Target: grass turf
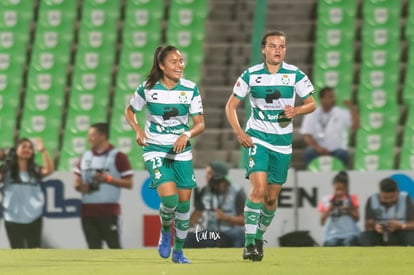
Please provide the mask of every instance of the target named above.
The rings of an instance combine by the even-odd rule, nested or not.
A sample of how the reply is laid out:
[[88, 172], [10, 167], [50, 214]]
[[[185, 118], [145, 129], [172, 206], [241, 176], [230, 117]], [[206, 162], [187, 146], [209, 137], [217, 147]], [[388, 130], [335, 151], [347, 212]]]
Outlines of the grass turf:
[[380, 247], [368, 248], [352, 247], [332, 248], [314, 247], [312, 248], [265, 248], [265, 256], [262, 262], [253, 262], [241, 260], [242, 249], [185, 249], [185, 254], [193, 263], [189, 265], [172, 264], [171, 259], [161, 259], [158, 255], [156, 249], [118, 250], [74, 250], [52, 249], [16, 250], [0, 250], [0, 275], [17, 274], [40, 274], [44, 275], [55, 274], [88, 274], [92, 275], [111, 274], [123, 275], [128, 274], [188, 275], [251, 274], [293, 274], [297, 275], [308, 274], [348, 274], [414, 274], [414, 248], [406, 247]]

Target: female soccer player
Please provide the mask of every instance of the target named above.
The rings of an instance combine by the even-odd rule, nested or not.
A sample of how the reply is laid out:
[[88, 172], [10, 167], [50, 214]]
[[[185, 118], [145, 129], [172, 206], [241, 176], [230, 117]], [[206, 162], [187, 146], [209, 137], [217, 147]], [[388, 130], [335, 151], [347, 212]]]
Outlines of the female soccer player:
[[[171, 253], [170, 239], [171, 235], [170, 227], [173, 222], [175, 226], [174, 247], [172, 257], [172, 261], [176, 263], [190, 263], [182, 251], [189, 227], [190, 207], [190, 200], [192, 189], [196, 186], [196, 182], [193, 170], [191, 145], [190, 138], [202, 133], [205, 127], [204, 123], [202, 102], [197, 85], [191, 81], [182, 78], [184, 67], [183, 57], [179, 50], [172, 46], [163, 46], [156, 49], [152, 68], [146, 80], [137, 89], [125, 110], [125, 115], [127, 120], [136, 133], [136, 142], [143, 147], [143, 156], [146, 168], [150, 174], [152, 180], [151, 187], [156, 188], [161, 200], [160, 211], [162, 226], [158, 248], [158, 252], [162, 258], [168, 258]], [[146, 120], [145, 131], [142, 126], [138, 124], [134, 113], [142, 111], [146, 105]], [[190, 116], [193, 123], [190, 129], [189, 122]]]
[[[232, 93], [226, 104], [226, 112], [227, 118], [241, 145], [246, 148], [246, 176], [250, 179], [251, 189], [245, 205], [245, 248], [243, 252], [243, 258], [255, 261], [261, 261], [263, 257], [263, 235], [275, 215], [277, 200], [283, 184], [286, 182], [287, 175], [291, 160], [293, 127], [292, 120], [295, 116], [312, 112], [316, 107], [312, 95], [314, 88], [307, 76], [295, 66], [285, 63], [284, 59], [286, 54], [286, 38], [283, 32], [267, 32], [263, 37], [261, 44], [261, 50], [265, 60], [264, 63], [255, 65], [247, 69], [237, 80]], [[245, 130], [241, 128], [236, 111], [239, 103], [247, 97], [249, 98], [251, 109], [251, 114]], [[296, 95], [303, 99], [303, 104], [295, 107], [295, 99]]]

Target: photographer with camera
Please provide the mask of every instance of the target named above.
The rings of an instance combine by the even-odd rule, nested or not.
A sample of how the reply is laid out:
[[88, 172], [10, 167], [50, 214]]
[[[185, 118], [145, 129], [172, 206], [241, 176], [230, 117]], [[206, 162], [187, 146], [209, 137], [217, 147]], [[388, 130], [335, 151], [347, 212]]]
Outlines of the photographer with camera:
[[81, 219], [83, 231], [90, 249], [101, 249], [104, 241], [109, 248], [121, 248], [119, 235], [118, 216], [120, 215], [121, 209], [119, 202], [121, 193], [121, 188], [131, 189], [133, 184], [133, 172], [131, 169], [130, 163], [126, 155], [115, 148], [109, 142], [109, 128], [107, 123], [97, 123], [90, 126], [88, 133], [88, 139], [91, 149], [82, 155], [75, 170], [75, 175], [74, 186], [76, 190], [82, 193]]
[[200, 190], [197, 188], [195, 193], [194, 202], [195, 209], [190, 216], [190, 228], [185, 245], [186, 248], [223, 247], [244, 247], [244, 216], [243, 212], [246, 195], [242, 188], [232, 185], [228, 175], [228, 165], [222, 162], [211, 162], [206, 168], [206, 177], [207, 185]]
[[[11, 149], [4, 155], [3, 164], [0, 169], [0, 182], [4, 183], [3, 190], [4, 196], [2, 204], [4, 213], [5, 227], [11, 248], [41, 248], [42, 219], [43, 209], [45, 202], [45, 197], [41, 187], [42, 179], [54, 172], [54, 165], [40, 138], [35, 139], [35, 145], [27, 138], [22, 138], [17, 143], [16, 147]], [[43, 160], [43, 165], [39, 165], [35, 163], [35, 150], [41, 153]]]
[[319, 210], [321, 214], [321, 225], [324, 226], [323, 235], [323, 246], [353, 246], [358, 245], [358, 239], [360, 232], [357, 223], [359, 219], [359, 203], [357, 195], [349, 195], [349, 179], [347, 174], [345, 171], [341, 171], [333, 178], [333, 194], [324, 198], [319, 205]]
[[385, 178], [379, 182], [380, 192], [369, 197], [366, 204], [365, 213], [365, 230], [360, 237], [360, 242], [362, 246], [410, 246], [414, 245], [414, 205], [413, 201], [407, 193], [399, 191], [397, 182], [391, 178]]

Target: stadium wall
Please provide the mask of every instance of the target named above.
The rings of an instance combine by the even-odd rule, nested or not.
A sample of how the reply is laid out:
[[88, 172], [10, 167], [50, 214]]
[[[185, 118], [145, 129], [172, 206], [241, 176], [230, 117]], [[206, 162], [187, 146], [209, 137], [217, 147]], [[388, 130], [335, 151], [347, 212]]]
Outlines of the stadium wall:
[[[331, 185], [335, 172], [311, 172], [290, 170], [287, 182], [284, 187], [279, 200], [279, 208], [274, 221], [265, 236], [269, 246], [278, 246], [278, 237], [286, 233], [297, 230], [308, 230], [313, 238], [321, 244], [322, 228], [319, 223], [319, 214], [316, 206], [323, 196], [330, 194], [333, 190]], [[45, 189], [47, 201], [45, 209], [43, 232], [44, 248], [82, 249], [87, 247], [81, 228], [79, 216], [80, 194], [73, 189], [73, 174], [69, 172], [57, 172], [50, 176], [45, 183]], [[121, 199], [122, 215], [120, 219], [121, 237], [123, 248], [130, 249], [154, 246], [157, 242], [159, 229], [158, 210], [159, 200], [155, 191], [147, 188], [149, 181], [147, 172], [139, 171], [134, 174], [134, 186], [132, 190], [123, 190]], [[361, 204], [360, 209], [361, 219], [359, 223], [361, 229], [363, 229], [363, 222], [365, 202], [370, 195], [378, 191], [378, 182], [385, 177], [392, 177], [397, 180], [401, 190], [406, 191], [414, 198], [414, 171], [381, 171], [369, 172], [349, 171], [350, 183], [350, 192], [358, 195]], [[250, 183], [244, 177], [244, 169], [234, 169], [230, 171], [230, 176], [234, 184], [239, 184], [248, 192]], [[3, 221], [1, 221], [0, 234], [0, 248], [9, 248]], [[199, 186], [203, 186], [205, 182], [203, 169], [197, 169], [196, 176]]]

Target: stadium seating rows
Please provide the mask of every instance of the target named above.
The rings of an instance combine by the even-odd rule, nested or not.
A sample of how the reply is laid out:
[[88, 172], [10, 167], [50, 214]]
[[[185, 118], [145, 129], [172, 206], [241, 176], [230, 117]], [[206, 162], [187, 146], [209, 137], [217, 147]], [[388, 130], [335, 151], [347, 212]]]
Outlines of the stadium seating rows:
[[[192, 71], [185, 76], [197, 81], [200, 79], [200, 67], [203, 56], [204, 22], [207, 12], [207, 1], [169, 0], [169, 17], [164, 16], [164, 0], [85, 0], [81, 1], [67, 0], [35, 0], [20, 1], [6, 0], [0, 2], [0, 93], [0, 128], [17, 129], [16, 116], [22, 112], [19, 131], [1, 131], [0, 138], [0, 147], [12, 147], [17, 133], [19, 137], [42, 137], [47, 147], [58, 160], [60, 171], [68, 171], [73, 168], [82, 152], [88, 148], [87, 131], [91, 124], [100, 121], [109, 121], [111, 125], [110, 141], [128, 155], [133, 169], [139, 170], [144, 168], [140, 146], [136, 145], [134, 133], [123, 116], [125, 106], [133, 92], [151, 69], [154, 49], [164, 42], [176, 45], [183, 50], [185, 57], [191, 55], [187, 71]], [[167, 39], [163, 40], [163, 23], [166, 18], [170, 18]], [[38, 11], [37, 21], [35, 21], [33, 9], [27, 9], [29, 3], [36, 9], [36, 2]], [[24, 81], [23, 69], [26, 63], [28, 67], [27, 74], [27, 81]], [[142, 124], [146, 114], [142, 112], [136, 117]], [[30, 42], [31, 31], [30, 24], [34, 26], [34, 42]], [[31, 59], [26, 61], [27, 51], [31, 51]], [[20, 100], [22, 94], [24, 108], [20, 110]], [[43, 161], [38, 157], [37, 162]]]
[[[408, 13], [405, 27], [405, 37], [400, 37], [401, 30], [405, 26], [401, 22], [402, 4], [400, 0], [366, 0], [361, 2], [361, 35], [360, 68], [355, 98], [360, 110], [361, 129], [356, 132], [353, 169], [359, 170], [408, 169], [414, 168], [414, 146], [412, 138], [413, 132], [409, 123], [413, 116], [414, 83], [410, 75], [414, 74], [414, 43], [413, 39], [414, 19], [414, 3], [409, 3]], [[356, 41], [356, 27], [358, 8], [357, 1], [335, 0], [319, 0], [316, 39], [314, 71], [314, 82], [317, 89], [326, 86], [336, 87], [338, 104], [344, 99], [352, 99], [352, 85], [356, 82], [353, 78], [353, 70], [356, 58], [348, 45], [354, 45]], [[400, 77], [401, 41], [405, 39], [408, 44], [408, 59], [406, 63], [405, 81], [402, 90], [402, 103], [398, 97], [398, 85]], [[396, 147], [398, 135], [398, 126], [400, 119], [400, 109], [403, 105], [410, 111], [404, 127], [400, 154], [396, 153]], [[317, 169], [311, 165], [308, 169]]]

